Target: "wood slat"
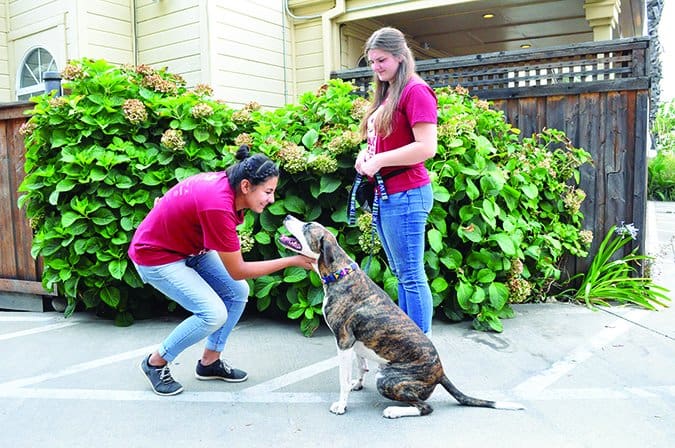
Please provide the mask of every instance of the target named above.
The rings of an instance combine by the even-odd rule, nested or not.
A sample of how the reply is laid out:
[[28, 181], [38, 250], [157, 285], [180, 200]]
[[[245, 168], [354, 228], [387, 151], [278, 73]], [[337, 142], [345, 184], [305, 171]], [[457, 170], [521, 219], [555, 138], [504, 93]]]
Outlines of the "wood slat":
[[56, 296], [58, 292], [51, 292], [44, 289], [41, 283], [42, 282], [0, 278], [0, 291], [7, 292], [29, 294], [49, 296]]

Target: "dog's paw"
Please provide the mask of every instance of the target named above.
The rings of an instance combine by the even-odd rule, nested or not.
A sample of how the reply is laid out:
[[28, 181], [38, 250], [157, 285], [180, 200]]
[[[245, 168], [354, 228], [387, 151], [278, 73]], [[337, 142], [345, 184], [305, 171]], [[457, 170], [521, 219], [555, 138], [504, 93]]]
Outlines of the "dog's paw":
[[415, 407], [411, 406], [389, 406], [383, 410], [382, 417], [390, 419], [394, 419], [402, 417], [416, 416], [420, 416], [421, 414], [419, 409]]
[[338, 401], [333, 403], [330, 408], [330, 412], [337, 415], [341, 415], [345, 413], [346, 409], [346, 404], [342, 402]]
[[356, 380], [354, 381], [353, 381], [350, 387], [351, 390], [354, 391], [358, 391], [363, 389], [363, 381], [361, 380]]

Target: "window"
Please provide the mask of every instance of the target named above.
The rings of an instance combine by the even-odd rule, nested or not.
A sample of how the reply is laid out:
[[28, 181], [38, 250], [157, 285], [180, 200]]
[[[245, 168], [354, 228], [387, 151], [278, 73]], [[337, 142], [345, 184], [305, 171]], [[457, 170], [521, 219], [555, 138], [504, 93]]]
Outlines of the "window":
[[42, 48], [36, 48], [27, 55], [20, 68], [19, 81], [19, 85], [17, 91], [17, 100], [26, 100], [33, 96], [44, 93], [43, 73], [51, 71], [58, 71], [55, 60], [49, 52]]

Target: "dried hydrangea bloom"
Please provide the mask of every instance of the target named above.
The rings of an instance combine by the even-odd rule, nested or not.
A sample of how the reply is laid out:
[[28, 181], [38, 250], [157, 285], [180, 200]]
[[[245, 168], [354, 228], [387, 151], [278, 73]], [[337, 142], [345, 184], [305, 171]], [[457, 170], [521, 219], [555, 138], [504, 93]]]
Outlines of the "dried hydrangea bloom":
[[239, 230], [238, 233], [242, 253], [247, 253], [251, 251], [254, 247], [255, 243], [255, 240], [250, 231]]
[[174, 150], [179, 150], [185, 147], [185, 142], [182, 137], [182, 131], [174, 129], [167, 129], [163, 134], [161, 138], [161, 144], [170, 149]]
[[507, 280], [507, 287], [509, 291], [509, 303], [524, 303], [529, 297], [531, 295], [532, 287], [529, 282], [524, 279], [520, 277], [512, 277]]
[[148, 116], [146, 108], [142, 101], [135, 99], [126, 99], [123, 105], [123, 112], [126, 119], [132, 124], [138, 124], [146, 120]]
[[19, 131], [18, 131], [20, 135], [25, 136], [23, 137], [30, 135], [34, 132], [37, 127], [37, 125], [31, 121], [27, 121], [20, 126]]
[[579, 234], [580, 239], [582, 243], [586, 245], [590, 245], [592, 243], [593, 239], [593, 232], [589, 230], [581, 230]]
[[194, 118], [202, 118], [207, 117], [212, 115], [214, 111], [210, 105], [203, 103], [199, 103], [191, 108], [191, 113]]
[[314, 170], [318, 174], [328, 174], [337, 171], [338, 167], [337, 160], [328, 154], [320, 154], [310, 159], [309, 164], [310, 168]]
[[200, 96], [213, 96], [214, 91], [212, 87], [206, 84], [200, 83], [195, 86], [193, 90], [195, 94], [199, 95]]
[[304, 148], [293, 143], [285, 142], [277, 153], [277, 156], [283, 169], [289, 173], [297, 173], [306, 170], [307, 167], [306, 152]]
[[248, 147], [253, 146], [253, 138], [250, 134], [244, 133], [242, 133], [237, 136], [234, 140], [235, 145], [238, 146], [245, 145], [250, 146]]
[[84, 78], [85, 74], [82, 67], [69, 62], [61, 73], [61, 79], [69, 81]]
[[152, 74], [144, 77], [141, 83], [144, 87], [150, 88], [155, 91], [162, 93], [175, 94], [178, 89], [177, 85], [173, 82], [163, 79], [160, 75], [156, 74]]

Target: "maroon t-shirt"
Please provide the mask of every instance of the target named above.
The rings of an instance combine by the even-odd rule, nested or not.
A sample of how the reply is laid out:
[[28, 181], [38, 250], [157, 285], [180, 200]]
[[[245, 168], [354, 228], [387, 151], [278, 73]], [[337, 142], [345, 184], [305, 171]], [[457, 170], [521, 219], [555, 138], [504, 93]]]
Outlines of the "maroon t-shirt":
[[[433, 90], [419, 77], [413, 76], [408, 82], [402, 93], [392, 121], [392, 133], [386, 137], [378, 136], [376, 144], [376, 154], [400, 148], [414, 141], [413, 126], [418, 123], [437, 123], [437, 99]], [[385, 180], [385, 186], [388, 194], [392, 194], [423, 186], [430, 183], [430, 178], [423, 162], [410, 166], [402, 173]], [[383, 167], [380, 174], [385, 177], [390, 172], [405, 167], [397, 166]]]
[[240, 244], [236, 229], [243, 221], [243, 211], [235, 211], [235, 193], [231, 188], [225, 172], [212, 172], [198, 174], [181, 181], [169, 190], [155, 205], [136, 230], [128, 251], [129, 257], [139, 265], [154, 266], [173, 262], [211, 250], [226, 252], [234, 252], [240, 250]]

